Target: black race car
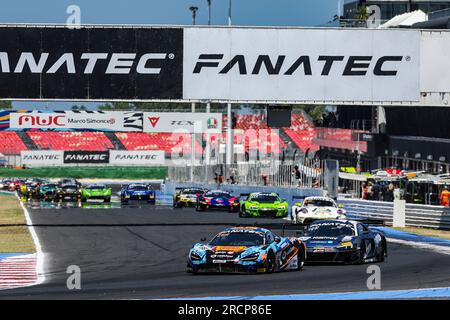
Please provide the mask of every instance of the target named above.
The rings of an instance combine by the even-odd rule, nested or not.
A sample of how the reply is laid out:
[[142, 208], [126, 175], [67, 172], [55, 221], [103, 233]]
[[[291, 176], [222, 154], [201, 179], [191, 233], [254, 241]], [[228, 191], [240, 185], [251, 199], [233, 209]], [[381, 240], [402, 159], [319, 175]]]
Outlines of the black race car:
[[339, 220], [318, 220], [309, 225], [306, 230], [304, 236], [300, 238], [305, 242], [307, 250], [307, 262], [336, 262], [354, 264], [360, 264], [368, 262], [383, 262], [387, 254], [387, 242], [385, 237], [382, 232], [371, 229], [363, 223], [357, 221]]
[[78, 189], [79, 188], [81, 187], [81, 183], [76, 179], [72, 178], [64, 178], [60, 180], [59, 180], [58, 184], [61, 188], [62, 187], [66, 185], [76, 185]]
[[79, 185], [75, 184], [62, 184], [64, 185], [59, 185], [55, 192], [54, 200], [57, 201], [80, 201], [81, 199], [81, 191]]

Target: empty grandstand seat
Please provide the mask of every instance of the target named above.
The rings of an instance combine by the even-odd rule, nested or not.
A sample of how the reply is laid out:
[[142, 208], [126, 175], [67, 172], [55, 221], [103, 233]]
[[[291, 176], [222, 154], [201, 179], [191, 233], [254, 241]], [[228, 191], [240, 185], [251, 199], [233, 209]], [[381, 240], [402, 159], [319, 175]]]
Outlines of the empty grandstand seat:
[[0, 132], [0, 153], [7, 154], [18, 154], [22, 151], [27, 150], [26, 146], [16, 132], [7, 131], [4, 131]]
[[[191, 139], [190, 134], [180, 133], [145, 133], [131, 132], [129, 133], [116, 133], [117, 138], [123, 143], [127, 150], [163, 150], [167, 153], [176, 153], [191, 154]], [[202, 152], [202, 148], [196, 140], [195, 145], [195, 152], [199, 154]]]
[[102, 151], [115, 148], [104, 132], [65, 132], [43, 131], [33, 131], [28, 133], [29, 136], [40, 149], [61, 150], [75, 150], [98, 151]]

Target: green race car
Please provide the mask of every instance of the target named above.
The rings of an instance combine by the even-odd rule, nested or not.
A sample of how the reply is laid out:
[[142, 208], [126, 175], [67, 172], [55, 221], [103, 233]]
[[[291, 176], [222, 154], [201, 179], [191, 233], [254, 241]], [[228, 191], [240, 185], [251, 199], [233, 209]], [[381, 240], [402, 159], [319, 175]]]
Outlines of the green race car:
[[288, 212], [288, 203], [285, 199], [281, 199], [277, 193], [256, 193], [251, 193], [247, 199], [241, 201], [240, 208], [239, 217], [265, 217], [282, 218], [287, 216]]
[[54, 200], [55, 194], [56, 196], [56, 191], [58, 187], [58, 185], [54, 183], [45, 183], [39, 187], [38, 194], [38, 198], [43, 200], [46, 201], [50, 201]]
[[111, 199], [112, 190], [105, 185], [101, 184], [90, 184], [81, 188], [81, 202], [85, 202], [90, 199], [100, 200], [104, 200], [104, 202], [108, 203], [112, 200]]

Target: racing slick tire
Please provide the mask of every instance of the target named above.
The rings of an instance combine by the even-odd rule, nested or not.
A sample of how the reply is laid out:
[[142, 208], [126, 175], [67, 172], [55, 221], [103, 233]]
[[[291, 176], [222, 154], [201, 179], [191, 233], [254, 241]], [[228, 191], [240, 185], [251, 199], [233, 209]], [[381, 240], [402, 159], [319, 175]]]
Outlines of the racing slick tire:
[[202, 206], [198, 204], [196, 204], [195, 209], [197, 212], [202, 212], [206, 211], [206, 207], [204, 206]]
[[362, 243], [359, 250], [357, 251], [355, 256], [352, 255], [351, 265], [352, 264], [357, 265], [364, 264], [365, 256], [365, 247], [364, 243]]
[[84, 202], [82, 203], [87, 202], [87, 198], [83, 197], [81, 198], [81, 202]]
[[107, 197], [104, 199], [104, 203], [110, 203], [111, 201], [111, 197]]
[[383, 243], [382, 244], [380, 253], [376, 256], [377, 262], [383, 262], [385, 261], [385, 257], [387, 256], [386, 248], [386, 244], [384, 240], [383, 239]]
[[276, 269], [276, 259], [275, 254], [271, 251], [270, 251], [267, 256], [267, 258], [265, 264], [266, 273], [274, 273]]
[[178, 204], [180, 203], [175, 203], [174, 201], [173, 206], [173, 208], [177, 209], [182, 208], [182, 205]]
[[301, 246], [298, 251], [297, 256], [297, 269], [296, 269], [297, 271], [302, 270], [306, 260], [304, 248], [305, 247]]
[[246, 218], [250, 216], [246, 213], [245, 208], [246, 207], [242, 207], [240, 211], [239, 209], [239, 217], [242, 218]]

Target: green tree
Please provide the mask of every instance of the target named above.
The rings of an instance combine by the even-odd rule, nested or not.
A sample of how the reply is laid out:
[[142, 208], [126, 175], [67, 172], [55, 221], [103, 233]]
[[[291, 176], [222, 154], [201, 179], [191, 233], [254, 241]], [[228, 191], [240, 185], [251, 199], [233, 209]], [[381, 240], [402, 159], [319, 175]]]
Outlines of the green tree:
[[356, 15], [356, 19], [360, 20], [365, 21], [369, 18], [370, 14], [369, 14], [366, 6], [364, 5], [360, 5], [362, 6], [358, 6]]
[[0, 101], [0, 110], [11, 109], [12, 109], [12, 102], [10, 101]]

